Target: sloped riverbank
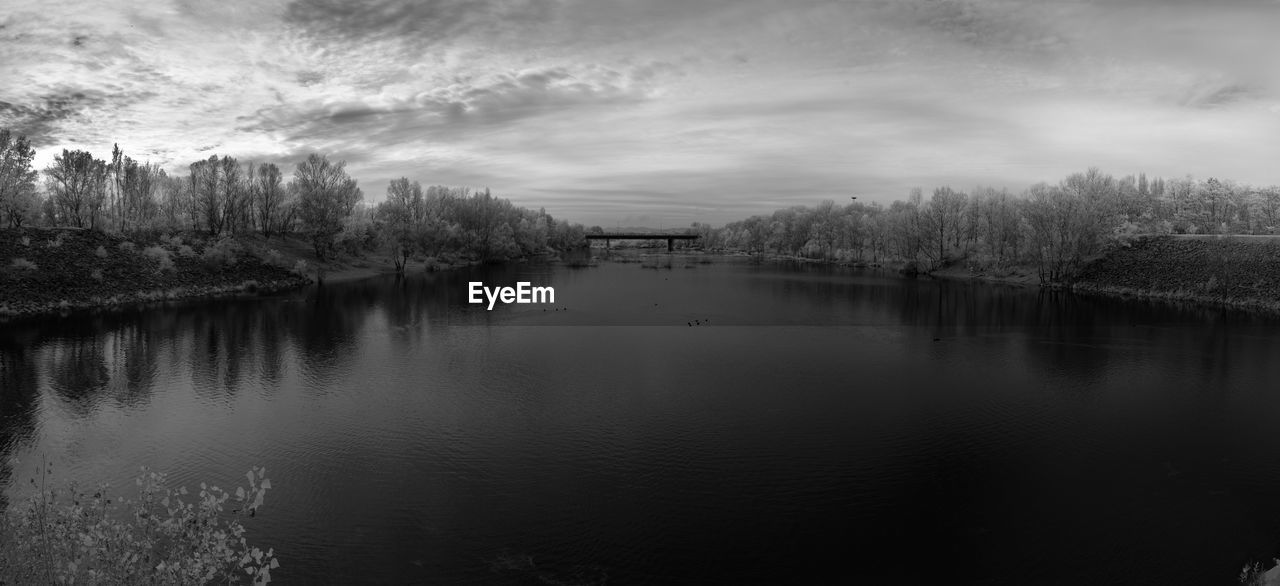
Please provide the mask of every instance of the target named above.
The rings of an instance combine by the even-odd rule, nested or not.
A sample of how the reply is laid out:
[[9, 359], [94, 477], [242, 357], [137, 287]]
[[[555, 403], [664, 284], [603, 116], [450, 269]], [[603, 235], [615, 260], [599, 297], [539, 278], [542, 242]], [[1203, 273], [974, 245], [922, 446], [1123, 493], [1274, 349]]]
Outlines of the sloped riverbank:
[[41, 315], [66, 311], [109, 307], [148, 302], [285, 290], [305, 285], [312, 281], [303, 271], [295, 271], [284, 257], [247, 250], [234, 240], [194, 239], [160, 236], [134, 241], [130, 237], [78, 229], [22, 229], [0, 231], [0, 318]]
[[1280, 312], [1280, 238], [1265, 236], [1158, 236], [1136, 240], [1127, 247], [1119, 248], [1088, 264], [1082, 269], [1071, 286], [1072, 290], [1126, 296], [1137, 296]]

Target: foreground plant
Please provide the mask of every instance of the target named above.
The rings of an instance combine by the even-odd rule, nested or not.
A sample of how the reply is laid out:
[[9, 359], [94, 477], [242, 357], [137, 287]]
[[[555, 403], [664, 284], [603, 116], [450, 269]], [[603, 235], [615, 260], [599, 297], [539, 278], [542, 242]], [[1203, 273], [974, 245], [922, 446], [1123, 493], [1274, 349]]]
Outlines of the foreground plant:
[[[167, 486], [165, 474], [142, 469], [137, 479], [138, 495], [136, 501], [110, 497], [105, 484], [93, 490], [79, 490], [74, 483], [65, 491], [45, 487], [50, 468], [47, 462], [42, 466], [39, 491], [0, 521], [0, 584], [232, 584], [248, 578], [253, 584], [268, 584], [273, 570], [280, 567], [272, 549], [265, 551], [247, 544], [239, 517], [255, 515], [271, 485], [262, 467], [247, 472], [248, 487], [237, 487], [233, 494], [202, 482], [198, 493], [190, 495], [185, 487], [174, 489]], [[224, 511], [227, 501], [234, 500], [231, 512]]]

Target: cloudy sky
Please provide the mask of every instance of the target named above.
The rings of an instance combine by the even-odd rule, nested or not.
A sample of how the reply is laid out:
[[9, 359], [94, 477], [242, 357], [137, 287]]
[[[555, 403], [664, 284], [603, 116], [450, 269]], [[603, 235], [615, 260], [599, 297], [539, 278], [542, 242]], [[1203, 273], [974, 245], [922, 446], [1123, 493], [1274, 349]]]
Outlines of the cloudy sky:
[[484, 186], [518, 203], [587, 224], [674, 226], [700, 220], [717, 224], [788, 205], [903, 198], [911, 187], [996, 185], [1017, 189], [1095, 166], [1114, 174], [1219, 176], [1256, 184], [1280, 184], [1280, 0], [1078, 0], [301, 0], [285, 3], [99, 0], [75, 3], [5, 0], [0, 16], [0, 125], [31, 136], [44, 166], [61, 148], [86, 148], [106, 158], [114, 141], [136, 159], [161, 163], [174, 172], [214, 153], [290, 167], [311, 151], [346, 161], [371, 202], [382, 199], [388, 181], [402, 175], [429, 184]]

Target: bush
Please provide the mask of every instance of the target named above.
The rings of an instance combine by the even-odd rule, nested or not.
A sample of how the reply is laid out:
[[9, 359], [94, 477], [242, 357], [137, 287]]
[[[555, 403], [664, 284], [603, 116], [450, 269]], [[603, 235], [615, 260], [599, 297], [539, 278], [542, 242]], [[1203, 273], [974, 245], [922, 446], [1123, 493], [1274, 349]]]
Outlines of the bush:
[[104, 277], [103, 273], [101, 269], [95, 269], [91, 272], [90, 277], [97, 281], [102, 281]]
[[238, 251], [237, 247], [234, 241], [230, 239], [222, 239], [205, 247], [202, 257], [207, 265], [212, 268], [219, 268], [225, 266], [233, 266], [236, 262], [236, 255]]
[[100, 258], [106, 258], [108, 255], [108, 253], [104, 246], [100, 245], [95, 251], [95, 255]]
[[[1258, 562], [1252, 562], [1244, 566], [1239, 575], [1238, 582], [1241, 586], [1265, 586], [1267, 582], [1267, 576], [1269, 572], [1264, 569], [1262, 564]], [[1280, 560], [1276, 560], [1279, 565]]]
[[273, 266], [283, 267], [286, 263], [284, 256], [276, 250], [272, 249], [267, 252], [265, 260], [267, 263]]
[[309, 266], [306, 260], [300, 259], [293, 265], [292, 272], [300, 276], [307, 277], [309, 276]]
[[184, 258], [191, 258], [196, 256], [196, 253], [192, 247], [187, 245], [178, 245], [177, 250], [178, 255]]
[[356, 255], [365, 250], [376, 250], [378, 246], [378, 232], [371, 221], [349, 218], [339, 232], [333, 236], [334, 248], [351, 255]]
[[23, 258], [14, 258], [11, 262], [11, 267], [15, 269], [28, 270], [34, 271], [38, 269], [36, 264]]
[[[92, 490], [80, 490], [73, 484], [65, 490], [43, 488], [49, 473], [45, 462], [39, 493], [16, 507], [0, 529], [0, 583], [171, 584], [236, 583], [245, 575], [255, 584], [269, 584], [272, 570], [280, 567], [273, 551], [250, 547], [245, 538], [245, 529], [237, 517], [254, 516], [271, 484], [259, 467], [247, 472], [248, 488], [239, 487], [232, 493], [202, 483], [195, 499], [190, 501], [187, 488], [168, 488], [165, 475], [143, 469], [136, 481], [138, 496], [135, 501], [110, 496], [106, 484]], [[224, 513], [224, 503], [233, 499], [239, 505], [228, 514]]]
[[175, 270], [174, 264], [168, 250], [157, 245], [149, 247], [143, 251], [144, 256], [154, 259], [158, 262], [158, 269], [161, 273]]
[[128, 241], [124, 241], [119, 244], [119, 250], [126, 252], [134, 252], [136, 249], [136, 245], [132, 242]]

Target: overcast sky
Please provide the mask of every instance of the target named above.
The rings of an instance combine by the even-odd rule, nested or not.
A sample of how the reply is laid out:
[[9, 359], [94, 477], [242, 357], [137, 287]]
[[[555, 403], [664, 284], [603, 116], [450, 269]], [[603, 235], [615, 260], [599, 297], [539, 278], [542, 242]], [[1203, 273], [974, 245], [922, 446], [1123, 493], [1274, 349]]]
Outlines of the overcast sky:
[[5, 0], [0, 15], [0, 125], [32, 137], [42, 167], [62, 148], [85, 148], [107, 158], [114, 141], [136, 159], [162, 163], [172, 172], [212, 154], [279, 163], [287, 172], [310, 151], [345, 160], [371, 202], [383, 198], [388, 181], [402, 175], [429, 184], [489, 186], [496, 195], [585, 224], [678, 226], [697, 220], [718, 224], [792, 204], [903, 199], [911, 187], [995, 185], [1016, 190], [1093, 166], [1114, 174], [1219, 176], [1256, 184], [1280, 184], [1280, 1], [1252, 1], [758, 0], [305, 0], [283, 3]]

